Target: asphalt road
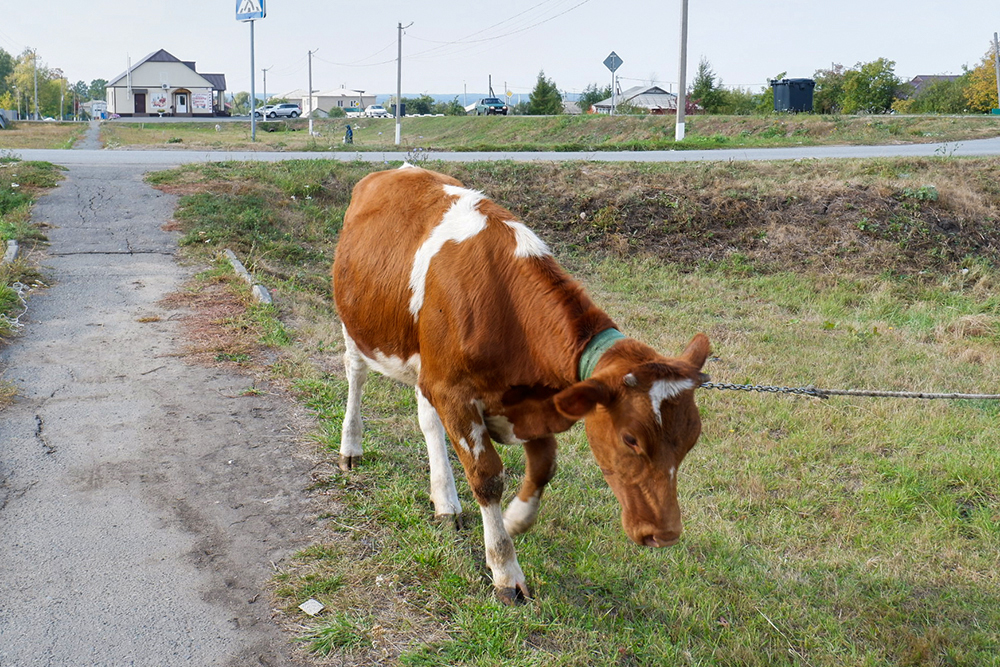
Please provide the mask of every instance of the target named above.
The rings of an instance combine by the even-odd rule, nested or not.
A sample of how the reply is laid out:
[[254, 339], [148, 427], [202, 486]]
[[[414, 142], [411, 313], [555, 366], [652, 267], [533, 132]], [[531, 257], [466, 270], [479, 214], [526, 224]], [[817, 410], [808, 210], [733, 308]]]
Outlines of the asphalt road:
[[[42, 261], [52, 286], [30, 296], [24, 335], [0, 350], [0, 374], [19, 388], [19, 398], [0, 417], [0, 667], [60, 666], [298, 665], [289, 637], [279, 629], [265, 587], [277, 564], [310, 541], [323, 505], [305, 492], [313, 465], [299, 435], [305, 417], [278, 394], [241, 396], [252, 380], [234, 373], [191, 365], [180, 355], [184, 341], [179, 314], [159, 304], [163, 296], [178, 289], [192, 271], [176, 262], [177, 234], [160, 229], [171, 217], [176, 200], [142, 183], [143, 166], [121, 165], [71, 166], [65, 181], [38, 201], [32, 218], [51, 224], [49, 255]], [[99, 151], [65, 151], [67, 156]]]
[[450, 152], [438, 151], [416, 152], [399, 151], [377, 152], [311, 152], [159, 150], [151, 151], [109, 150], [13, 150], [14, 154], [26, 160], [42, 160], [64, 165], [82, 165], [97, 166], [130, 165], [150, 167], [166, 167], [195, 162], [234, 161], [258, 161], [267, 162], [296, 159], [333, 159], [345, 161], [386, 162], [391, 161], [431, 159], [462, 162], [507, 160], [520, 161], [571, 161], [575, 160], [669, 162], [700, 161], [746, 161], [867, 158], [885, 157], [982, 156], [1000, 155], [1000, 137], [942, 144], [910, 144], [886, 146], [826, 146], [774, 148], [674, 151], [570, 152]]

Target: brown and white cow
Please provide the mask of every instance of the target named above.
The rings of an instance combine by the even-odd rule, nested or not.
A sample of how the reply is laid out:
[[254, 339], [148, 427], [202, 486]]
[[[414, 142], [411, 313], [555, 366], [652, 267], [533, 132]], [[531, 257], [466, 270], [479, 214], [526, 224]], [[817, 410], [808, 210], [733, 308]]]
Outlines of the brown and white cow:
[[[461, 508], [447, 454], [446, 433], [462, 464], [482, 514], [487, 560], [499, 598], [508, 604], [529, 593], [510, 537], [528, 530], [535, 522], [542, 492], [555, 470], [555, 436], [583, 418], [593, 454], [621, 505], [624, 530], [638, 544], [659, 547], [675, 544], [681, 534], [681, 516], [676, 494], [676, 470], [699, 436], [701, 424], [693, 393], [705, 378], [699, 372], [710, 350], [707, 336], [696, 334], [680, 357], [668, 358], [618, 332], [614, 323], [558, 265], [543, 242], [510, 212], [449, 176], [406, 165], [401, 169], [372, 173], [355, 186], [332, 269], [336, 304], [343, 323], [349, 391], [341, 445], [341, 467], [347, 471], [362, 459], [360, 397], [369, 368], [416, 387], [419, 421], [430, 459], [431, 497], [437, 516], [460, 515]], [[522, 444], [526, 452], [526, 474], [519, 492], [502, 514], [503, 466], [492, 441]]]

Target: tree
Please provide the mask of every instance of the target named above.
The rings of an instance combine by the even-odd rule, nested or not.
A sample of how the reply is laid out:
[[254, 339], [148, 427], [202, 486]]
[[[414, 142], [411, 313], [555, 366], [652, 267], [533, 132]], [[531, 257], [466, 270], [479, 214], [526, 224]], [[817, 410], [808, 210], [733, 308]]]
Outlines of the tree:
[[410, 98], [402, 97], [401, 100], [405, 107], [407, 115], [426, 114], [432, 114], [435, 101], [430, 95], [424, 94], [415, 98]]
[[816, 83], [813, 98], [813, 109], [815, 113], [833, 114], [840, 113], [843, 107], [845, 69], [842, 64], [832, 63], [829, 69], [816, 71], [813, 77]]
[[434, 113], [439, 113], [451, 116], [464, 116], [466, 113], [464, 106], [460, 103], [456, 95], [451, 101], [438, 103], [434, 107]]
[[756, 112], [761, 100], [762, 93], [754, 93], [749, 89], [738, 88], [729, 90], [725, 89], [720, 91], [722, 100], [718, 113], [738, 115], [749, 115]]
[[612, 96], [612, 90], [610, 84], [602, 88], [598, 88], [597, 84], [593, 83], [585, 87], [578, 100], [578, 104], [583, 113], [589, 113], [592, 106], [597, 103]]
[[95, 79], [90, 82], [88, 92], [89, 99], [96, 100], [105, 100], [106, 96], [106, 87], [108, 82], [103, 79]]
[[885, 113], [889, 111], [901, 85], [900, 81], [894, 72], [895, 61], [880, 58], [868, 63], [858, 63], [855, 68], [846, 72], [844, 78], [843, 113]]
[[249, 92], [243, 91], [234, 94], [232, 99], [231, 108], [231, 115], [248, 115], [250, 112], [250, 104], [249, 106], [250, 97]]
[[964, 91], [964, 97], [970, 111], [981, 113], [987, 113], [994, 108], [998, 108], [998, 101], [997, 88], [994, 65], [994, 50], [991, 46], [978, 66], [967, 72], [967, 86]]
[[13, 73], [16, 62], [13, 56], [0, 47], [0, 94], [9, 92], [13, 92], [12, 84], [7, 81], [8, 77]]
[[553, 81], [544, 77], [544, 71], [540, 71], [534, 90], [530, 94], [527, 113], [530, 115], [554, 115], [562, 113], [562, 97]]
[[699, 63], [690, 94], [690, 98], [707, 113], [719, 113], [724, 103], [724, 90], [721, 86], [721, 80], [716, 84], [716, 76], [708, 60], [702, 57]]
[[[965, 113], [970, 109], [966, 97], [966, 92], [969, 85], [969, 74], [967, 73], [955, 78], [945, 78], [933, 81], [927, 84], [917, 93], [909, 97], [911, 102], [906, 112], [913, 113], [933, 113], [952, 114]], [[995, 95], [995, 76], [992, 80]], [[894, 109], [898, 108], [894, 103]]]

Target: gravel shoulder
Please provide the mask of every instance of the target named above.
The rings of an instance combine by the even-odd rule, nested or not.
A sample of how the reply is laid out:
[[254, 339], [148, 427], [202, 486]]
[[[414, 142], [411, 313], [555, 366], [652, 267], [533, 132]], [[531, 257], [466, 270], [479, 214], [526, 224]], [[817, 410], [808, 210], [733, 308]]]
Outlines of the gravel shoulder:
[[299, 438], [308, 418], [279, 392], [242, 395], [253, 381], [236, 373], [189, 364], [183, 357], [182, 313], [165, 309], [160, 299], [179, 288], [192, 271], [176, 263], [176, 235], [161, 229], [169, 220], [176, 200], [143, 184], [141, 167], [76, 167], [70, 168], [66, 181], [38, 202], [33, 218], [52, 224], [46, 273], [55, 285], [30, 299], [24, 336], [0, 351], [2, 377], [18, 386], [20, 397], [0, 418], [0, 560], [0, 665], [300, 665], [300, 660], [279, 628], [265, 587], [277, 564], [311, 540], [321, 506], [306, 490], [314, 463]]

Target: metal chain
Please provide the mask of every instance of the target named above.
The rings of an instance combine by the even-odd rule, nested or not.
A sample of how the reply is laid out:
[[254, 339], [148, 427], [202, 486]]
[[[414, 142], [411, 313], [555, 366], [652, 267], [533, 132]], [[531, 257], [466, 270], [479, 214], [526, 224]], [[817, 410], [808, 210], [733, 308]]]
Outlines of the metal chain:
[[848, 396], [883, 397], [931, 399], [947, 399], [952, 400], [961, 399], [1000, 400], [1000, 394], [929, 393], [923, 392], [908, 392], [869, 390], [845, 390], [821, 389], [813, 386], [799, 387], [785, 387], [775, 386], [705, 382], [700, 387], [710, 389], [805, 395], [825, 399], [833, 395]]

